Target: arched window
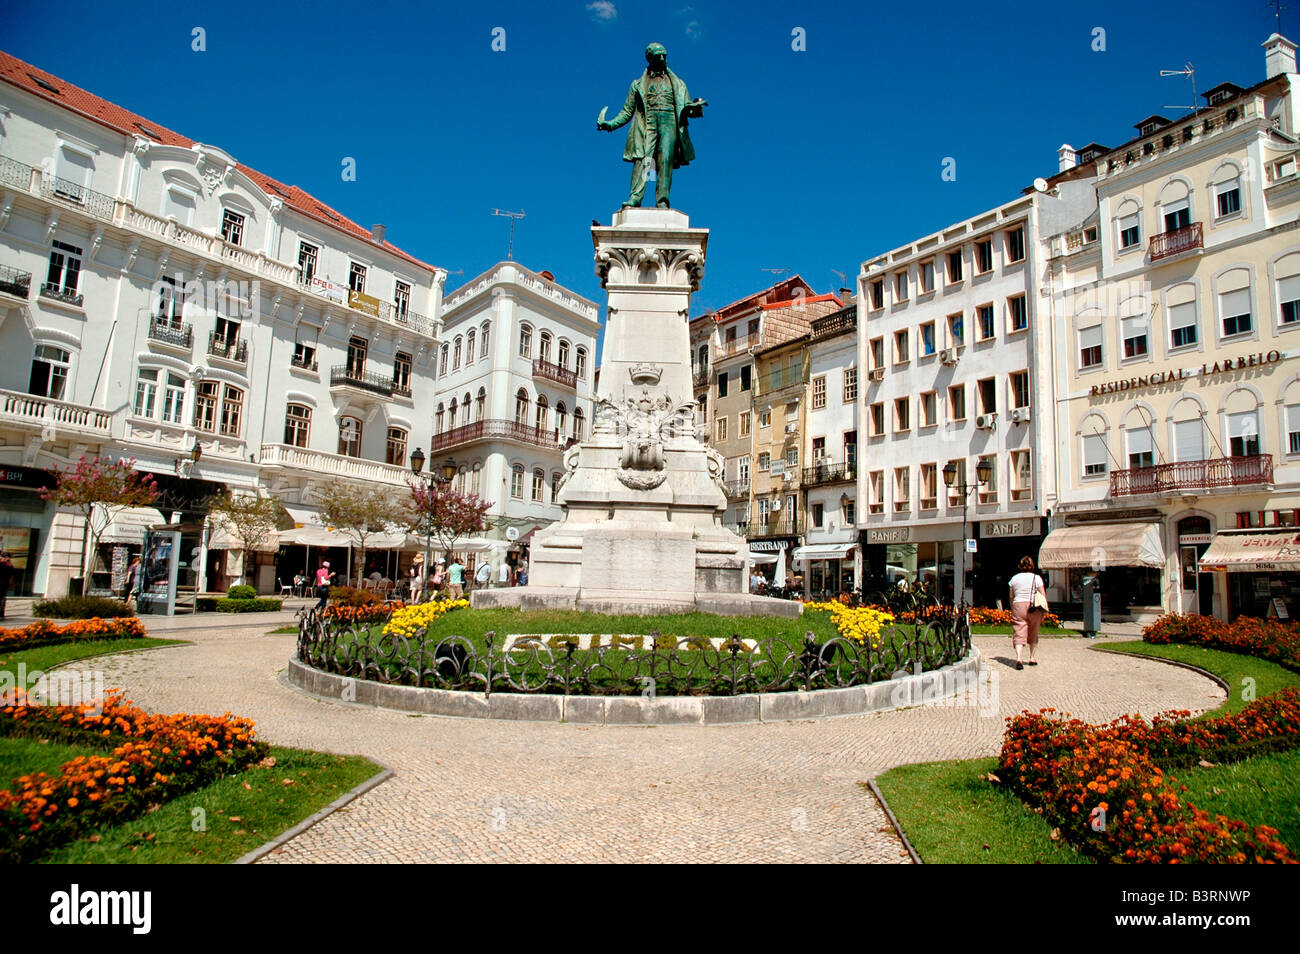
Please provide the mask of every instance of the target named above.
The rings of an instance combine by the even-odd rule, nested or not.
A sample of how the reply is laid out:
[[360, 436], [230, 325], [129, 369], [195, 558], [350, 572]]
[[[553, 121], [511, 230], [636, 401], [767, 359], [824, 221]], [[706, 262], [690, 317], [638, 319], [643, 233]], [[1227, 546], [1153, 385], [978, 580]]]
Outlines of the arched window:
[[539, 356], [541, 360], [549, 363], [551, 362], [552, 342], [552, 335], [547, 331], [541, 331], [539, 338]]
[[1141, 208], [1135, 200], [1128, 200], [1121, 203], [1115, 214], [1115, 226], [1117, 231], [1118, 247], [1122, 250], [1138, 246], [1141, 241]]
[[510, 489], [511, 497], [515, 499], [523, 499], [523, 487], [525, 470], [523, 464], [515, 463], [511, 469], [511, 484]]
[[557, 362], [561, 367], [568, 368], [569, 364], [571, 348], [570, 342], [564, 339], [559, 339]]
[[70, 366], [70, 354], [67, 350], [51, 345], [38, 344], [35, 348], [29, 381], [29, 393], [35, 395], [61, 401], [65, 395]]
[[539, 394], [536, 403], [535, 426], [539, 432], [543, 431], [547, 428], [548, 424], [549, 402], [545, 395]]
[[480, 327], [480, 357], [485, 358], [488, 356], [490, 335], [490, 321], [484, 321]]
[[472, 465], [470, 493], [477, 496], [480, 492], [482, 468], [482, 462], [476, 461]]
[[471, 364], [475, 360], [476, 330], [471, 328], [466, 335], [466, 345], [465, 364]]
[[520, 388], [516, 395], [516, 402], [515, 423], [527, 426], [529, 417], [529, 398], [526, 389]]
[[443, 431], [445, 408], [444, 403], [439, 403], [435, 415], [434, 433], [437, 434]]
[[462, 425], [468, 425], [470, 422], [471, 406], [471, 396], [469, 392], [466, 392], [463, 397], [461, 408], [461, 421]]
[[1159, 196], [1159, 212], [1164, 232], [1172, 232], [1189, 226], [1191, 221], [1191, 196], [1187, 184], [1180, 180], [1171, 180], [1162, 189]]
[[461, 337], [457, 336], [454, 340], [452, 363], [452, 370], [455, 371], [459, 369], [461, 362], [463, 341]]
[[466, 489], [468, 477], [468, 469], [465, 465], [461, 465], [458, 470], [455, 483], [455, 489], [462, 494], [466, 493]]
[[531, 500], [534, 502], [544, 502], [545, 476], [545, 472], [539, 468], [535, 468], [532, 473], [531, 492]]
[[485, 414], [486, 391], [484, 387], [480, 387], [475, 402], [475, 421], [483, 421]]
[[311, 417], [311, 407], [299, 404], [288, 404], [286, 411], [284, 444], [304, 448], [309, 445], [309, 436]]
[[441, 376], [446, 374], [448, 370], [448, 366], [449, 352], [450, 348], [448, 344], [444, 343], [441, 348], [439, 368], [439, 375]]
[[519, 339], [519, 356], [526, 358], [531, 358], [532, 332], [532, 327], [527, 324], [522, 324], [520, 328]]
[[1240, 186], [1241, 176], [1240, 170], [1232, 163], [1225, 163], [1212, 176], [1212, 190], [1214, 194], [1214, 202], [1213, 211], [1216, 218], [1226, 218], [1240, 213], [1242, 204], [1242, 195]]
[[390, 426], [387, 430], [386, 453], [386, 463], [397, 466], [406, 466], [406, 454], [408, 443], [408, 432], [403, 428]]
[[584, 439], [585, 433], [585, 417], [581, 408], [574, 409], [573, 416], [573, 437], [580, 441]]
[[567, 425], [567, 410], [565, 402], [561, 401], [557, 403], [555, 410], [555, 425], [558, 436], [562, 436], [565, 434]]
[[448, 429], [454, 429], [457, 425], [457, 416], [458, 402], [454, 397], [449, 404]]
[[363, 422], [359, 419], [354, 417], [344, 417], [340, 420], [339, 433], [338, 454], [350, 457], [361, 457], [361, 446]]
[[585, 380], [587, 357], [587, 353], [586, 349], [582, 347], [577, 347], [575, 354], [575, 363], [574, 370], [578, 380]]

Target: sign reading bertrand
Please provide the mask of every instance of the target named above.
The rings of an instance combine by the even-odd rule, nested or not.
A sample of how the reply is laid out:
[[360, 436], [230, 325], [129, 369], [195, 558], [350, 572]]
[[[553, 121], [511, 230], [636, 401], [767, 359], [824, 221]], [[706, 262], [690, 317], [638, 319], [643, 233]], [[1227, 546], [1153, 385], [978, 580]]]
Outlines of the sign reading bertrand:
[[906, 527], [886, 529], [868, 529], [868, 544], [906, 543], [910, 537], [910, 528]]
[[1095, 396], [1160, 386], [1184, 380], [1197, 375], [1204, 377], [1271, 365], [1281, 362], [1283, 356], [1277, 349], [1266, 352], [1201, 365], [1198, 369], [1183, 368], [1166, 371], [1160, 371], [1116, 381], [1105, 382], [1091, 387], [1090, 395]]

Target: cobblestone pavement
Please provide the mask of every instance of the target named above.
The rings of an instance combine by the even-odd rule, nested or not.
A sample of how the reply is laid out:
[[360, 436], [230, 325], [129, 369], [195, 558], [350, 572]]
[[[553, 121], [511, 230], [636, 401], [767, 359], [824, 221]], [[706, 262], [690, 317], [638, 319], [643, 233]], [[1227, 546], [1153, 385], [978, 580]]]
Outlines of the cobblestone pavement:
[[997, 754], [1005, 717], [1026, 708], [1054, 706], [1093, 721], [1128, 713], [1217, 706], [1224, 694], [1214, 683], [1188, 670], [1134, 658], [1091, 652], [1082, 638], [1044, 639], [1040, 666], [1015, 672], [1008, 637], [975, 637], [996, 679], [997, 715], [982, 715], [978, 707], [932, 707], [816, 721], [722, 727], [612, 727], [487, 721], [412, 715], [316, 699], [288, 686], [280, 677], [295, 643], [291, 635], [267, 635], [262, 626], [176, 633], [195, 644], [94, 660], [109, 686], [120, 686], [139, 704], [156, 711], [230, 711], [253, 718], [262, 737], [276, 744], [372, 756], [397, 774], [266, 858], [270, 862], [636, 862], [907, 862], [907, 856], [873, 796], [860, 783], [898, 764]]

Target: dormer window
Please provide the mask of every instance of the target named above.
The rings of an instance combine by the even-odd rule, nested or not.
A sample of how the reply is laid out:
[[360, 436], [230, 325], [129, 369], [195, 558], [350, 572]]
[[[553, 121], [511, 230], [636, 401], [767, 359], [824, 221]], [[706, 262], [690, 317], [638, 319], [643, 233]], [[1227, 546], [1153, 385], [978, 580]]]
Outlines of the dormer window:
[[1209, 105], [1214, 106], [1225, 102], [1232, 97], [1232, 93], [1227, 90], [1220, 90], [1210, 95], [1209, 100]]
[[1144, 136], [1155, 132], [1160, 126], [1154, 122], [1143, 123], [1139, 128], [1139, 133]]

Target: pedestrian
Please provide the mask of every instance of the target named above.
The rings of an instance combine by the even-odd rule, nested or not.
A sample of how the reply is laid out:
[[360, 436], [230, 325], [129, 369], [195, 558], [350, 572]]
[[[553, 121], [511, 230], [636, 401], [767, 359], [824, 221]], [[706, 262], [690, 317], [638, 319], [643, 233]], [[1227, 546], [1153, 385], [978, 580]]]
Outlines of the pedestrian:
[[521, 586], [526, 586], [528, 582], [528, 574], [526, 565], [521, 563], [516, 574], [516, 585]]
[[485, 588], [489, 585], [492, 575], [490, 562], [485, 559], [478, 568], [475, 574], [475, 582], [477, 588]]
[[465, 568], [454, 555], [452, 562], [447, 568], [446, 577], [450, 599], [463, 599], [463, 588]]
[[504, 559], [500, 565], [498, 579], [497, 583], [498, 587], [506, 587], [510, 585], [511, 577], [510, 564]]
[[[1016, 670], [1023, 670], [1022, 656], [1025, 646], [1029, 647], [1028, 665], [1037, 666], [1036, 653], [1039, 636], [1039, 626], [1046, 607], [1046, 593], [1044, 580], [1035, 571], [1035, 563], [1032, 557], [1026, 556], [1019, 561], [1018, 567], [1020, 572], [1011, 577], [1009, 584], [1009, 593], [1013, 619], [1013, 643], [1016, 654]], [[1041, 601], [1041, 606], [1034, 606], [1036, 596]]]
[[6, 602], [11, 579], [16, 569], [7, 551], [0, 551], [0, 619], [5, 619]]
[[124, 601], [128, 608], [134, 609], [140, 592], [142, 577], [142, 561], [139, 555], [133, 557], [126, 576]]
[[409, 572], [408, 597], [411, 603], [419, 602], [422, 596], [423, 584], [423, 560], [416, 560], [410, 567]]
[[329, 562], [322, 562], [315, 575], [315, 591], [319, 601], [314, 608], [318, 611], [325, 609], [328, 602], [332, 575]]
[[429, 598], [433, 599], [441, 597], [442, 593], [441, 591], [445, 581], [444, 558], [438, 557], [435, 562], [435, 567], [430, 579], [430, 593]]

